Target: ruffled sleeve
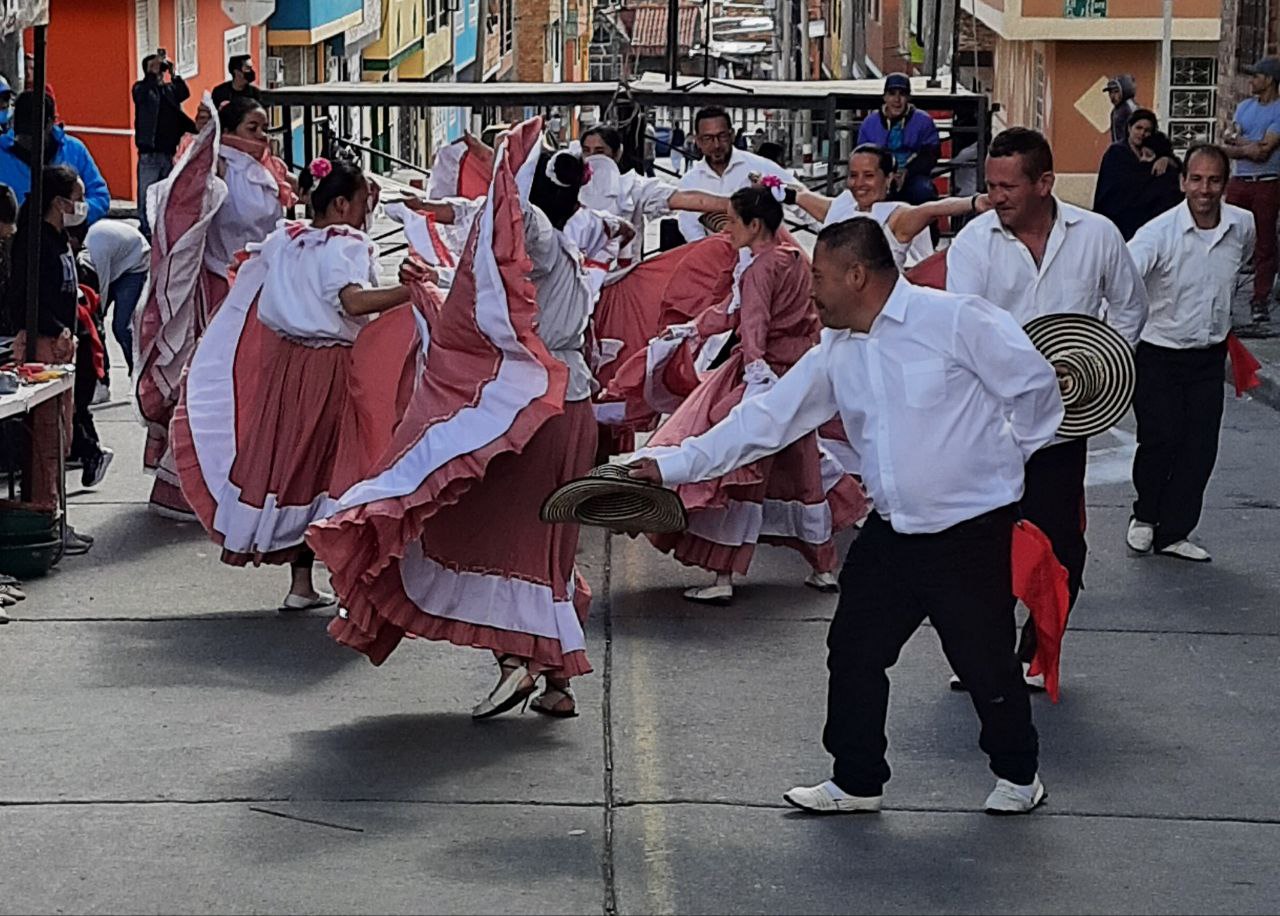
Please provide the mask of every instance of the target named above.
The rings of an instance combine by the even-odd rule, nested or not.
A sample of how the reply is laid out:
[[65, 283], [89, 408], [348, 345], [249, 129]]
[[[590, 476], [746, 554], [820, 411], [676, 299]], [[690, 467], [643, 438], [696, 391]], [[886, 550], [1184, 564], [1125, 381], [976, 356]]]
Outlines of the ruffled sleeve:
[[355, 285], [365, 289], [376, 286], [376, 263], [370, 242], [364, 237], [337, 235], [332, 238], [319, 250], [324, 260], [321, 273], [322, 294], [327, 301], [337, 302], [340, 292], [348, 286]]

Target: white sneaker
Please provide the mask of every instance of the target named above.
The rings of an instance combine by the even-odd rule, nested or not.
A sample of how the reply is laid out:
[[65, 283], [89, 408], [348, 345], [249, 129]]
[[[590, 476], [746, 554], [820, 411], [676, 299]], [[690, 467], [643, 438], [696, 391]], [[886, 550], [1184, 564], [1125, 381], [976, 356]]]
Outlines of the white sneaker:
[[994, 788], [986, 800], [984, 809], [986, 813], [996, 815], [1009, 815], [1029, 813], [1045, 801], [1048, 795], [1037, 773], [1031, 785], [1018, 785], [1004, 779], [998, 779]]
[[105, 383], [101, 381], [97, 383], [93, 397], [91, 401], [91, 406], [97, 406], [111, 401], [111, 394], [109, 386]]
[[789, 804], [804, 811], [820, 814], [873, 813], [881, 811], [882, 795], [871, 797], [862, 797], [847, 795], [830, 780], [816, 786], [808, 787], [796, 787], [785, 793], [783, 797]]
[[1140, 521], [1135, 517], [1131, 517], [1126, 534], [1126, 542], [1129, 548], [1139, 553], [1145, 553], [1151, 550], [1154, 539], [1155, 529], [1153, 525]]
[[828, 572], [818, 572], [814, 571], [804, 580], [804, 585], [824, 593], [837, 593], [839, 589], [838, 579], [834, 573]]
[[696, 587], [688, 589], [683, 593], [683, 599], [698, 603], [720, 605], [726, 605], [730, 603], [733, 597], [733, 585], [712, 585], [703, 587]]
[[1195, 562], [1209, 562], [1212, 558], [1208, 551], [1188, 540], [1184, 539], [1160, 549], [1159, 554]]

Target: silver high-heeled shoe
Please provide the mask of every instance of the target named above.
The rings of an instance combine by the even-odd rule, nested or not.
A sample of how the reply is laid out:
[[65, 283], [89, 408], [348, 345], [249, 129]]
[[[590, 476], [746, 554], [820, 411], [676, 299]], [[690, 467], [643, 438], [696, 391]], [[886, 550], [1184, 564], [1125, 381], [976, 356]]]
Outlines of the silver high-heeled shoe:
[[[472, 712], [473, 719], [483, 719], [492, 717], [511, 709], [525, 701], [535, 692], [537, 685], [536, 678], [531, 678], [526, 664], [522, 662], [517, 667], [508, 667], [503, 664], [514, 658], [507, 655], [498, 661], [501, 673], [499, 682], [490, 695], [475, 706]], [[526, 686], [522, 686], [527, 678], [530, 683]]]

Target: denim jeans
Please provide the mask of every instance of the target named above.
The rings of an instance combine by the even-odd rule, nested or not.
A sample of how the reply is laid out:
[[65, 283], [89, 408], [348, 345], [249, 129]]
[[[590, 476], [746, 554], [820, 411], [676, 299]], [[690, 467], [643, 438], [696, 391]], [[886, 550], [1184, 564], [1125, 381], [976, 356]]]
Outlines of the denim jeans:
[[151, 232], [146, 213], [146, 191], [152, 185], [168, 177], [173, 170], [173, 155], [165, 153], [139, 152], [137, 171], [137, 194], [140, 228], [144, 236], [150, 239]]
[[123, 350], [130, 375], [133, 371], [133, 350], [132, 317], [146, 285], [148, 276], [147, 272], [125, 273], [109, 286], [105, 299], [107, 308], [114, 309], [111, 319], [112, 334]]

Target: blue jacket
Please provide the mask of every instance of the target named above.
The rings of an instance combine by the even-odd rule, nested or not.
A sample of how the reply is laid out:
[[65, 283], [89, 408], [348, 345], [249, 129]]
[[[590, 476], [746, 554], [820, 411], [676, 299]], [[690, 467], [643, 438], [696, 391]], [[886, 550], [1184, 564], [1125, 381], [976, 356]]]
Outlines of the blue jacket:
[[[909, 174], [929, 174], [937, 160], [940, 147], [940, 140], [936, 125], [928, 114], [910, 105], [904, 116], [892, 125], [880, 110], [870, 114], [861, 124], [857, 140], [858, 144], [870, 143], [881, 147], [893, 154], [898, 168], [906, 167]], [[907, 161], [912, 156], [916, 157], [907, 166]], [[893, 131], [894, 126], [901, 128], [897, 133]]]
[[[110, 208], [110, 193], [106, 182], [84, 143], [78, 139], [67, 135], [63, 127], [59, 125], [52, 128], [50, 140], [58, 148], [50, 161], [50, 165], [67, 165], [75, 169], [84, 183], [88, 208], [87, 224], [91, 224], [106, 216]], [[14, 193], [20, 206], [24, 203], [31, 189], [31, 173], [29, 165], [14, 153], [15, 136], [11, 129], [0, 137], [0, 183], [9, 186]]]

